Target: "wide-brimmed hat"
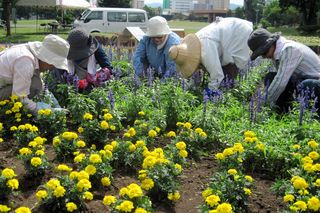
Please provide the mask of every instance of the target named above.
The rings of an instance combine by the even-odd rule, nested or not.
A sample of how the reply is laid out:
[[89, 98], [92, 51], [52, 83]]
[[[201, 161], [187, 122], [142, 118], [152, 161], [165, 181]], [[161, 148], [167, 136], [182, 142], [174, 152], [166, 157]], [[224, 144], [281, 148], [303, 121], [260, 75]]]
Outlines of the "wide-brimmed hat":
[[79, 28], [74, 28], [69, 34], [67, 40], [69, 42], [70, 46], [70, 50], [68, 55], [68, 59], [71, 60], [79, 60], [84, 59], [92, 55], [96, 51], [98, 47], [98, 43], [96, 39], [94, 38], [84, 30]]
[[166, 35], [170, 33], [171, 31], [165, 18], [164, 18], [160, 16], [156, 16], [149, 19], [148, 24], [146, 35], [150, 37], [154, 37]]
[[29, 47], [33, 54], [40, 60], [49, 64], [50, 64], [59, 69], [68, 70], [67, 59], [68, 52], [70, 47], [67, 41], [59, 37], [60, 36], [50, 34], [46, 36], [42, 42], [29, 42]]
[[249, 47], [252, 51], [251, 60], [253, 60], [262, 55], [266, 53], [273, 44], [279, 39], [280, 35], [280, 33], [273, 33], [273, 34], [266, 30], [266, 29], [261, 28], [252, 32], [248, 40], [248, 45]]
[[177, 70], [181, 73], [184, 78], [187, 78], [191, 76], [196, 70], [200, 63], [201, 55], [201, 44], [199, 38], [194, 34], [188, 34], [187, 36], [183, 38], [181, 44], [172, 46], [169, 50], [169, 57], [173, 60], [175, 61]]

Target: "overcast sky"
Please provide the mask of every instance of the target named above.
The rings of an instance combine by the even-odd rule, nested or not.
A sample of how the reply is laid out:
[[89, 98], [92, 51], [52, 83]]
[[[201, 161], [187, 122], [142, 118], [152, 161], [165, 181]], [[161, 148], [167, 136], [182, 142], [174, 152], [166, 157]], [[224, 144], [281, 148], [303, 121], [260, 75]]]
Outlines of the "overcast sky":
[[[230, 0], [230, 3], [235, 3], [236, 4], [243, 5], [243, 0]], [[164, 1], [160, 0], [145, 0], [145, 3], [153, 3], [154, 2], [161, 3]]]

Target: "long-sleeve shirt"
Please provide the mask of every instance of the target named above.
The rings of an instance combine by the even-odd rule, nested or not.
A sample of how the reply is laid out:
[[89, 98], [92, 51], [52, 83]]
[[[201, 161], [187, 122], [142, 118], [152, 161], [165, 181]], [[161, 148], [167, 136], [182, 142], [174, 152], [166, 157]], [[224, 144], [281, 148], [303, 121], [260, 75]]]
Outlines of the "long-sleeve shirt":
[[267, 92], [268, 95], [267, 100], [272, 106], [285, 89], [290, 79], [296, 81], [308, 79], [320, 79], [320, 60], [319, 56], [314, 53], [309, 47], [300, 43], [285, 39], [284, 37], [280, 37], [276, 43], [276, 47], [273, 58], [273, 62], [277, 69], [277, 73], [270, 85]]
[[219, 18], [219, 20], [203, 28], [195, 34], [199, 39], [201, 43], [201, 63], [209, 73], [209, 80], [208, 87], [211, 89], [217, 89], [224, 78], [224, 74], [222, 68], [222, 66], [226, 65], [231, 63], [236, 65], [240, 69], [244, 68], [250, 58], [250, 52], [247, 43], [249, 36], [253, 29], [251, 22], [237, 18]]
[[31, 111], [36, 109], [36, 103], [27, 97], [30, 93], [31, 81], [32, 78], [35, 73], [35, 70], [39, 69], [39, 63], [37, 58], [33, 55], [28, 46], [28, 44], [22, 44], [20, 45], [16, 45], [10, 48], [5, 50], [0, 53], [0, 89], [8, 85], [12, 85], [12, 95], [16, 95], [21, 98], [23, 98], [22, 102], [23, 101]]
[[166, 42], [162, 48], [158, 49], [157, 45], [153, 43], [151, 38], [145, 35], [140, 41], [135, 51], [133, 58], [133, 65], [136, 75], [140, 76], [143, 74], [145, 67], [151, 66], [159, 76], [169, 77], [174, 75], [176, 72], [176, 67], [175, 63], [169, 56], [169, 50], [171, 46], [175, 45], [180, 44], [180, 37], [176, 33], [172, 32], [168, 35]]

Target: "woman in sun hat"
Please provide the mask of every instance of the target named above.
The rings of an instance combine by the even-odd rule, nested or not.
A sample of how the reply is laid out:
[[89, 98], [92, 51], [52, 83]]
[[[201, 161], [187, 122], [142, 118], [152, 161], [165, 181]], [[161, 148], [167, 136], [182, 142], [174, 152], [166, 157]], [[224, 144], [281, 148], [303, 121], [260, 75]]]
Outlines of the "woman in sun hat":
[[[101, 44], [94, 38], [84, 30], [80, 28], [74, 28], [69, 34], [67, 40], [70, 45], [70, 50], [68, 56], [68, 69], [64, 70], [56, 70], [52, 73], [54, 81], [48, 84], [52, 91], [59, 83], [67, 83], [67, 80], [71, 78], [77, 82], [78, 88], [82, 90], [91, 88], [94, 86], [99, 86], [103, 85], [103, 83], [111, 78], [113, 68], [106, 54], [103, 49]], [[97, 70], [97, 63], [100, 66]]]
[[133, 65], [136, 75], [140, 76], [144, 76], [146, 69], [150, 67], [154, 69], [155, 73], [159, 78], [166, 77], [170, 77], [176, 75], [176, 67], [174, 61], [169, 58], [168, 52], [170, 47], [174, 45], [180, 44], [180, 37], [175, 33], [170, 30], [166, 19], [160, 16], [155, 16], [148, 21], [148, 26], [146, 34], [140, 41], [135, 51], [133, 58]]
[[248, 40], [248, 44], [252, 52], [251, 59], [254, 60], [259, 56], [266, 58], [272, 59], [275, 67], [277, 71], [268, 73], [265, 78], [265, 83], [267, 87], [267, 102], [273, 107], [274, 105], [279, 113], [287, 112], [291, 105], [291, 103], [294, 99], [295, 91], [302, 92], [306, 95], [306, 90], [307, 88], [312, 91], [317, 99], [316, 107], [318, 110], [318, 114], [320, 114], [320, 106], [319, 102], [320, 96], [320, 58], [310, 48], [303, 44], [286, 39], [279, 34], [281, 33], [271, 33], [263, 28], [253, 31]]
[[8, 99], [12, 95], [17, 95], [25, 105], [34, 113], [43, 108], [51, 108], [50, 105], [40, 102], [35, 102], [31, 99], [41, 92], [43, 89], [43, 85], [40, 76], [40, 72], [56, 68], [61, 69], [67, 69], [67, 57], [69, 49], [69, 45], [67, 41], [55, 35], [47, 35], [42, 42], [30, 42], [23, 44], [13, 46], [1, 52], [0, 53], [0, 100]]
[[219, 18], [217, 21], [201, 29], [195, 34], [189, 34], [183, 39], [181, 44], [170, 48], [169, 53], [170, 57], [176, 62], [177, 68], [184, 78], [189, 78], [197, 69], [201, 65], [209, 74], [209, 81], [207, 91], [209, 93], [218, 88], [223, 79], [234, 80], [238, 73], [238, 69], [244, 68], [250, 58], [249, 52], [249, 48], [246, 42], [252, 30], [252, 23], [248, 21], [237, 18]]

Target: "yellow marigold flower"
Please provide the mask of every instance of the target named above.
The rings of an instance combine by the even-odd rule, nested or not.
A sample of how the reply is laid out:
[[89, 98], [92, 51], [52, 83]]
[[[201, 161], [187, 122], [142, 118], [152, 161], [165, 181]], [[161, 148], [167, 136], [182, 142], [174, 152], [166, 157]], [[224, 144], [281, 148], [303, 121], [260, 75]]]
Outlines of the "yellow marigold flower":
[[78, 138], [78, 137], [77, 133], [73, 132], [64, 132], [62, 135], [62, 137], [66, 139], [67, 140], [74, 140]]
[[119, 194], [121, 196], [129, 195], [128, 194], [129, 190], [125, 187], [124, 187], [120, 189]]
[[132, 128], [129, 128], [128, 132], [130, 135], [132, 137], [136, 135], [136, 130], [135, 129], [131, 127]]
[[78, 154], [74, 159], [74, 162], [77, 163], [78, 163], [82, 162], [85, 157], [85, 154], [81, 153], [82, 154]]
[[167, 133], [167, 137], [176, 137], [176, 133], [174, 131], [170, 131]]
[[116, 206], [116, 209], [120, 211], [126, 212], [130, 212], [134, 209], [134, 205], [132, 201], [126, 200], [124, 201], [119, 205]]
[[31, 210], [27, 207], [22, 206], [22, 207], [17, 208], [15, 211], [15, 213], [31, 213]]
[[145, 142], [142, 140], [138, 140], [137, 142], [136, 140], [135, 146], [137, 147], [141, 147], [145, 146]]
[[179, 153], [180, 156], [184, 158], [186, 158], [188, 156], [188, 152], [185, 150], [180, 150]]
[[156, 158], [152, 156], [147, 156], [143, 161], [143, 168], [145, 169], [152, 168], [157, 162]]
[[48, 140], [45, 138], [39, 137], [35, 137], [37, 138], [34, 138], [34, 140], [38, 145], [42, 145]]
[[78, 127], [78, 133], [82, 133], [84, 131], [83, 127]]
[[116, 126], [112, 125], [110, 125], [110, 129], [111, 131], [115, 131], [116, 130]]
[[287, 203], [288, 202], [293, 202], [295, 198], [294, 195], [290, 194], [288, 194], [283, 197], [283, 201]]
[[59, 164], [57, 168], [57, 170], [62, 171], [71, 172], [72, 170], [72, 168], [71, 168], [65, 164]]
[[118, 142], [116, 141], [112, 141], [111, 144], [113, 147], [114, 148], [116, 148], [118, 146]]
[[158, 127], [155, 127], [155, 131], [158, 133], [162, 130]]
[[1, 205], [0, 203], [0, 212], [3, 213], [4, 213], [8, 212], [12, 209], [7, 206], [5, 205]]
[[316, 187], [320, 187], [320, 179], [317, 179], [314, 183], [314, 184]]
[[104, 146], [104, 150], [107, 150], [112, 152], [114, 148], [111, 144], [108, 144]]
[[11, 110], [7, 110], [6, 109], [5, 114], [10, 115], [8, 114], [12, 114], [12, 111]]
[[33, 157], [30, 162], [31, 162], [31, 165], [35, 167], [37, 167], [41, 165], [42, 163], [42, 159], [39, 157]]
[[138, 179], [141, 180], [145, 179], [147, 176], [147, 170], [140, 170], [139, 173]]
[[224, 148], [223, 154], [226, 158], [227, 157], [234, 154], [234, 152], [233, 148], [226, 148], [225, 150]]
[[305, 163], [304, 165], [303, 163], [303, 169], [308, 172], [313, 172], [314, 170], [314, 169], [313, 165], [309, 163]]
[[105, 157], [109, 159], [111, 158], [113, 154], [112, 153], [111, 151], [107, 150], [105, 152]]
[[302, 147], [298, 144], [294, 144], [296, 145], [293, 145], [293, 149], [300, 149]]
[[202, 197], [205, 199], [209, 196], [213, 194], [213, 192], [211, 188], [209, 188], [205, 189], [202, 193]]
[[132, 143], [129, 147], [129, 151], [132, 152], [134, 152], [136, 150], [136, 146], [133, 144]]
[[62, 141], [58, 138], [60, 137], [54, 137], [53, 140], [53, 146], [58, 146], [61, 142]]
[[91, 188], [92, 187], [91, 182], [87, 179], [81, 179], [77, 184], [77, 188], [79, 191], [83, 191], [83, 189], [87, 190]]
[[48, 194], [46, 190], [39, 190], [38, 192], [37, 190], [36, 197], [39, 201], [46, 198]]
[[183, 126], [185, 124], [181, 122], [177, 122], [176, 125], [176, 126], [180, 127], [178, 126]]
[[22, 155], [28, 155], [32, 153], [32, 151], [28, 148], [24, 148], [26, 147], [22, 148], [19, 150], [19, 154]]
[[218, 153], [215, 155], [216, 159], [220, 160], [224, 160], [225, 158], [224, 154], [222, 153]]
[[237, 174], [237, 170], [235, 169], [230, 169], [226, 172], [228, 172], [228, 174], [232, 175], [236, 175]]
[[144, 116], [145, 114], [145, 112], [141, 111], [137, 113], [139, 114], [137, 115]]
[[252, 131], [245, 131], [244, 134], [245, 137], [251, 137], [249, 138], [256, 137], [256, 134]]
[[102, 160], [100, 155], [98, 154], [91, 154], [89, 158], [89, 161], [94, 164], [102, 163]]
[[60, 187], [60, 181], [57, 179], [50, 179], [46, 184], [46, 186], [50, 189], [54, 189], [52, 190], [56, 189], [59, 185]]
[[148, 211], [140, 207], [136, 208], [137, 209], [133, 212], [136, 213], [148, 213]]
[[217, 213], [232, 213], [233, 211], [232, 212], [232, 208], [231, 204], [227, 203], [223, 203], [219, 205], [218, 205], [216, 209], [217, 211]]
[[3, 138], [0, 137], [0, 143], [2, 143], [4, 141]]
[[102, 179], [101, 177], [101, 182], [103, 186], [110, 186], [111, 184], [110, 178], [108, 177], [103, 177]]
[[246, 195], [250, 196], [252, 193], [250, 189], [245, 187], [246, 188], [243, 188], [244, 191]]
[[181, 141], [180, 141], [176, 143], [176, 148], [180, 150], [185, 150], [186, 149], [186, 145], [185, 142]]
[[246, 174], [245, 179], [249, 181], [249, 182], [253, 182], [254, 180], [251, 176], [247, 175]]
[[53, 193], [55, 197], [63, 197], [64, 196], [66, 191], [64, 187], [60, 185], [56, 187]]
[[143, 195], [143, 194], [142, 190], [140, 186], [134, 183], [131, 184], [127, 187], [128, 191], [127, 195], [128, 195], [130, 199], [138, 197], [142, 197]]
[[103, 130], [109, 129], [109, 125], [108, 122], [103, 120], [104, 121], [101, 121], [100, 125]]
[[70, 179], [72, 179], [73, 180], [78, 178], [79, 173], [76, 171], [72, 171], [69, 175]]
[[297, 208], [299, 209], [297, 210], [306, 211], [307, 209], [307, 204], [303, 201], [299, 200], [292, 205]]
[[180, 164], [176, 163], [175, 166], [175, 167], [180, 173], [182, 170], [182, 166]]
[[235, 143], [233, 147], [233, 150], [236, 152], [240, 153], [244, 152], [244, 148], [241, 143]]
[[316, 160], [319, 159], [319, 154], [317, 152], [313, 151], [308, 154], [308, 155], [312, 160]]
[[316, 212], [317, 211], [320, 209], [320, 202], [318, 198], [314, 196], [310, 198], [307, 203], [308, 208]]
[[89, 113], [85, 113], [83, 116], [83, 119], [86, 120], [92, 120], [93, 119], [93, 115]]
[[297, 192], [301, 195], [308, 195], [309, 194], [308, 190], [302, 189]]
[[125, 132], [123, 136], [129, 138], [131, 137], [130, 133], [126, 132], [126, 134]]
[[152, 138], [156, 137], [157, 136], [157, 132], [155, 130], [151, 130], [148, 132], [148, 136]]
[[176, 201], [180, 199], [180, 193], [177, 191], [173, 192], [175, 193], [169, 193], [167, 197], [168, 197], [168, 199], [172, 201]]
[[304, 189], [308, 188], [309, 185], [308, 184], [305, 180], [304, 178], [299, 177], [297, 178], [293, 181], [293, 185], [295, 189]]
[[154, 186], [154, 181], [152, 179], [148, 178], [146, 179], [144, 179], [141, 183], [141, 185], [142, 189], [149, 190], [153, 188]]
[[192, 124], [190, 122], [186, 122], [184, 125], [185, 128], [190, 129], [192, 128]]
[[83, 170], [79, 172], [78, 175], [78, 180], [87, 179], [89, 179], [89, 174], [85, 171]]
[[262, 143], [258, 143], [256, 146], [257, 149], [263, 151], [265, 150], [265, 145]]
[[217, 205], [219, 205], [217, 204], [221, 201], [220, 200], [219, 196], [215, 195], [209, 195], [205, 200], [207, 204], [211, 207], [213, 207]]
[[92, 200], [93, 198], [93, 194], [92, 193], [87, 191], [88, 192], [84, 192], [83, 198], [86, 200]]
[[103, 204], [106, 205], [110, 205], [116, 202], [116, 197], [109, 195], [108, 196], [104, 196], [103, 200]]
[[16, 179], [11, 179], [7, 181], [7, 186], [13, 190], [18, 189], [19, 185], [19, 181]]
[[108, 113], [105, 113], [103, 117], [104, 119], [108, 121], [112, 119], [113, 118], [112, 114]]
[[9, 168], [5, 168], [4, 170], [3, 168], [1, 175], [2, 173], [2, 177], [3, 175], [6, 179], [10, 179], [16, 176], [15, 172], [13, 172], [15, 171]]
[[86, 143], [82, 140], [80, 140], [76, 142], [77, 147], [82, 148], [86, 146]]
[[312, 140], [308, 142], [308, 146], [312, 148], [312, 149], [316, 149], [318, 147], [318, 143], [314, 140]]
[[35, 147], [39, 145], [34, 141], [30, 141], [32, 142], [29, 142], [28, 146], [31, 147], [35, 148]]
[[10, 129], [10, 131], [15, 131], [19, 129], [15, 126], [11, 126]]
[[90, 148], [90, 149], [95, 150], [96, 150], [96, 145], [94, 144], [92, 144]]
[[77, 210], [77, 205], [76, 204], [72, 202], [68, 202], [67, 204], [66, 202], [66, 207], [68, 212], [72, 212], [76, 210]]
[[303, 164], [307, 163], [312, 164], [313, 162], [314, 161], [310, 158], [312, 157], [306, 156], [301, 159], [302, 163], [305, 163]]
[[88, 165], [87, 167], [86, 165], [85, 171], [90, 175], [94, 175], [96, 172], [96, 167], [92, 165]]

